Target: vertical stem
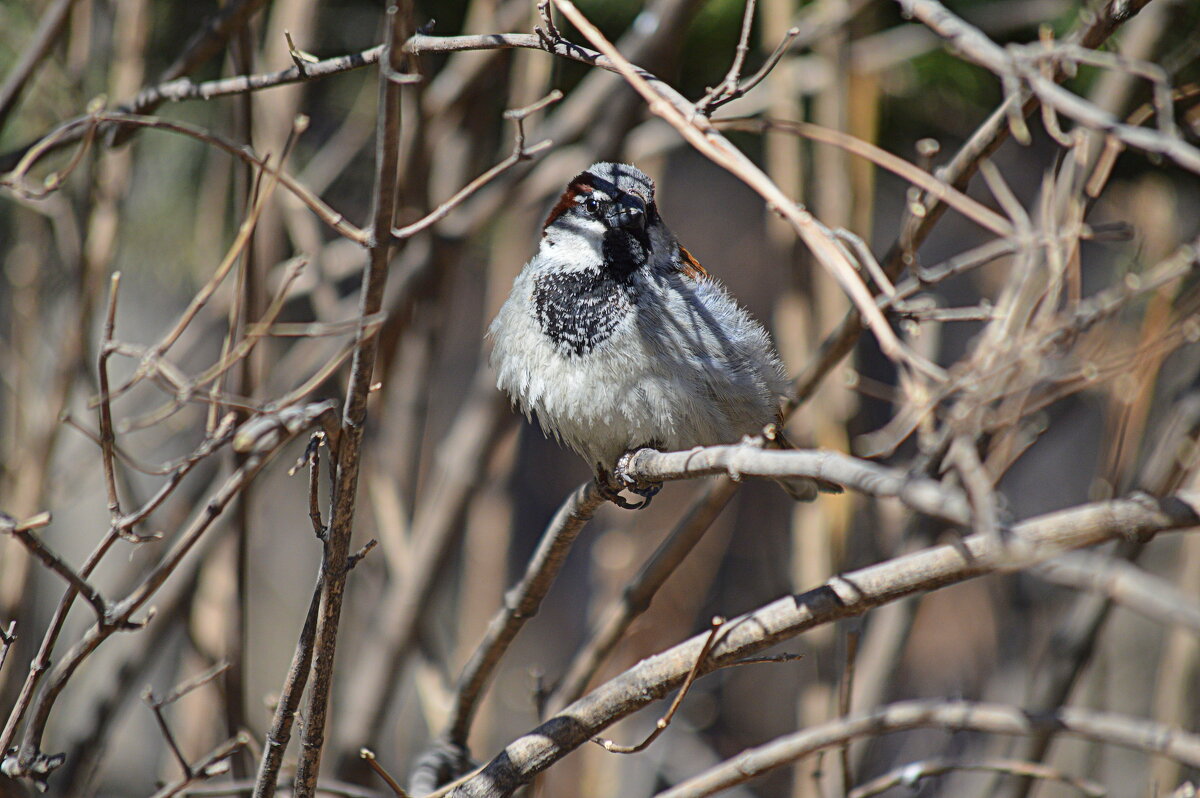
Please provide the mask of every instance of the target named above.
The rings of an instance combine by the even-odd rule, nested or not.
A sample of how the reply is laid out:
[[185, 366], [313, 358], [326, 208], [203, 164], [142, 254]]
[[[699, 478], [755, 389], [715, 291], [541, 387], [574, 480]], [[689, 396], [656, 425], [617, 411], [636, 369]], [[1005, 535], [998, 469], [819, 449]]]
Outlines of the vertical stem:
[[[295, 798], [311, 798], [315, 791], [322, 752], [339, 622], [348, 568], [348, 556], [368, 399], [377, 351], [377, 338], [368, 334], [364, 323], [359, 331], [344, 411], [342, 441], [338, 461], [331, 521], [323, 557], [324, 581], [318, 620], [304, 731], [294, 785]], [[360, 320], [380, 312], [386, 280], [397, 186], [401, 112], [401, 85], [397, 79], [407, 60], [402, 48], [411, 31], [411, 0], [402, 0], [403, 8], [392, 5], [387, 10], [388, 41], [385, 55], [380, 62], [380, 95], [377, 128], [376, 153], [375, 202], [369, 259], [364, 276], [360, 308]]]
[[315, 630], [323, 585], [323, 574], [320, 574], [284, 686], [269, 730], [263, 748], [262, 757], [252, 798], [274, 798], [279, 772], [308, 677], [312, 659]]
[[[232, 507], [234, 576], [233, 606], [228, 615], [226, 633], [226, 658], [230, 665], [224, 676], [224, 709], [227, 738], [236, 737], [246, 725], [246, 656], [249, 607], [248, 566], [251, 511], [254, 500], [254, 485], [248, 485]], [[252, 233], [243, 251], [238, 286], [239, 297], [230, 310], [228, 346], [243, 335], [250, 320], [256, 318], [260, 308], [255, 242], [256, 236]], [[254, 53], [253, 38], [244, 26], [232, 39], [230, 53], [231, 68], [234, 74], [249, 74], [253, 68]], [[236, 117], [240, 138], [252, 146], [254, 137], [253, 94], [248, 92], [238, 98]], [[242, 215], [253, 212], [258, 187], [256, 169], [247, 164], [243, 170]], [[243, 396], [254, 396], [255, 385], [252, 353], [240, 361], [236, 378], [237, 392]], [[234, 779], [242, 780], [249, 775], [247, 756], [238, 754], [229, 759]], [[210, 407], [210, 424], [215, 426], [221, 405], [215, 400]], [[232, 453], [235, 469], [244, 463], [244, 455]], [[214, 392], [218, 392], [222, 379], [214, 382]]]

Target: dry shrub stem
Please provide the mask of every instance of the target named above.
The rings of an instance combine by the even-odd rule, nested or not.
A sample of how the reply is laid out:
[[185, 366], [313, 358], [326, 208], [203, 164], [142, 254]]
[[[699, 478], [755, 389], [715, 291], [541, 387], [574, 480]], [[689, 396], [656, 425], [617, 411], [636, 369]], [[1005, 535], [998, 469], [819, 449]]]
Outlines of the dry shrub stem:
[[[1065, 551], [1116, 539], [1146, 539], [1162, 531], [1191, 527], [1200, 522], [1200, 497], [1187, 495], [1155, 500], [1145, 497], [1085, 505], [1018, 523], [1006, 537], [977, 533], [953, 545], [936, 546], [835, 577], [822, 586], [799, 595], [786, 597], [726, 623], [724, 632], [708, 659], [706, 671], [748, 656], [821, 625], [856, 615], [914, 593], [925, 592], [1000, 570], [1013, 570], [1037, 564]], [[660, 698], [683, 682], [708, 639], [705, 633], [647, 659], [569, 705], [535, 729], [512, 742], [480, 772], [448, 793], [460, 798], [497, 798], [508, 794], [613, 723]], [[1168, 736], [1187, 741], [1187, 746], [1200, 745], [1199, 741], [1181, 733]], [[1146, 722], [1125, 718], [1135, 728]], [[1007, 706], [1005, 712], [1020, 712]]]

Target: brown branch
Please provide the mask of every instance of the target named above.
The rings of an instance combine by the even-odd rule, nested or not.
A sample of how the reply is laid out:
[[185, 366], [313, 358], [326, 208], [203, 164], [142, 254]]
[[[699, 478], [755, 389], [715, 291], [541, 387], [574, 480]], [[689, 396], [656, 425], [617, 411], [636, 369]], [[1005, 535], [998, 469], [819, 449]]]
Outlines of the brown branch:
[[318, 576], [306, 616], [266, 737], [259, 768], [255, 778], [253, 798], [274, 798], [279, 772], [291, 735], [292, 727], [296, 719], [310, 671], [320, 599], [323, 592], [323, 570]]
[[610, 753], [629, 754], [637, 753], [649, 747], [667, 728], [705, 664], [719, 631], [726, 621], [723, 617], [715, 616], [711, 622], [711, 629], [697, 658], [666, 713], [656, 721], [654, 730], [639, 743], [631, 746], [621, 745], [610, 739], [595, 736], [592, 740]]
[[222, 662], [182, 684], [176, 686], [166, 696], [156, 697], [151, 689], [147, 688], [143, 694], [143, 700], [150, 708], [164, 738], [183, 771], [185, 778], [194, 779], [197, 775], [183, 754], [163, 714], [162, 709], [203, 685], [212, 681], [230, 668], [230, 663]]
[[99, 408], [99, 435], [105, 483], [108, 496], [108, 508], [113, 524], [121, 515], [119, 495], [116, 482], [115, 461], [114, 451], [116, 443], [113, 427], [111, 400], [109, 392], [108, 360], [112, 353], [111, 345], [115, 329], [115, 319], [121, 272], [114, 272], [110, 281], [109, 300], [104, 322], [97, 360], [98, 385], [102, 399]]
[[366, 748], [360, 749], [360, 758], [368, 763], [371, 768], [388, 786], [398, 798], [409, 798], [408, 794], [401, 786], [378, 761], [373, 751]]
[[49, 525], [51, 520], [50, 513], [44, 512], [24, 521], [19, 521], [6, 513], [0, 511], [0, 535], [4, 534], [11, 535], [48, 568], [66, 581], [74, 591], [82, 595], [92, 607], [100, 624], [105, 625], [110, 624], [109, 606], [96, 588], [89, 583], [85, 577], [75, 571], [65, 560], [42, 541], [32, 530]]
[[811, 123], [762, 117], [713, 119], [712, 124], [718, 128], [759, 132], [770, 130], [781, 130], [791, 132], [808, 139], [840, 148], [893, 173], [925, 191], [928, 195], [953, 208], [983, 228], [1003, 237], [1014, 235], [1013, 225], [1006, 219], [937, 176], [933, 175], [871, 143], [837, 130]]
[[[348, 557], [360, 470], [368, 400], [378, 348], [378, 337], [361, 332], [357, 336], [343, 413], [343, 432], [339, 447], [329, 531], [324, 546], [321, 608], [318, 616], [301, 752], [294, 780], [295, 798], [311, 798], [315, 792], [325, 740], [325, 728], [341, 612], [349, 564]], [[369, 239], [371, 244], [361, 290], [360, 316], [364, 318], [381, 311], [390, 257], [391, 231], [396, 206], [401, 116], [401, 84], [391, 77], [407, 71], [409, 58], [402, 48], [413, 26], [411, 3], [405, 2], [402, 6], [390, 5], [386, 14], [387, 46], [381, 60], [379, 83], [380, 95], [375, 160], [374, 210]]]
[[[953, 545], [936, 546], [838, 576], [817, 588], [795, 596], [787, 596], [727, 623], [727, 631], [709, 656], [710, 670], [726, 662], [744, 658], [815, 627], [862, 613], [913, 593], [929, 591], [1001, 569], [1027, 567], [1066, 551], [1121, 537], [1145, 539], [1161, 531], [1191, 527], [1200, 522], [1199, 496], [1181, 494], [1156, 501], [1142, 497], [1090, 504], [1017, 523], [1001, 542], [993, 535], [974, 534]], [[584, 696], [532, 731], [506, 746], [503, 753], [450, 793], [459, 798], [499, 798], [528, 781], [611, 724], [665, 695], [685, 679], [705, 641], [701, 635], [645, 660]]]
[[471, 724], [483, 692], [501, 658], [526, 621], [536, 615], [543, 599], [554, 581], [579, 533], [604, 501], [594, 481], [589, 481], [575, 490], [562, 505], [547, 527], [537, 549], [527, 565], [525, 575], [505, 596], [503, 608], [493, 617], [482, 641], [461, 674], [445, 737], [452, 744], [465, 747]]
[[726, 477], [716, 481], [698, 497], [663, 542], [624, 589], [620, 598], [594, 626], [588, 639], [572, 660], [561, 680], [545, 704], [552, 714], [582, 695], [588, 683], [636, 618], [648, 609], [655, 594], [697, 544], [736, 493], [739, 484]]
[[560, 100], [563, 96], [562, 91], [554, 90], [545, 97], [525, 107], [504, 111], [504, 117], [513, 121], [516, 129], [513, 151], [508, 157], [470, 182], [437, 208], [418, 221], [399, 229], [392, 228], [392, 236], [399, 241], [408, 238], [431, 227], [490, 182], [520, 162], [528, 160], [552, 146], [552, 142], [544, 140], [526, 148], [523, 121], [527, 116]]
[[132, 113], [142, 113], [165, 102], [180, 102], [190, 100], [209, 100], [217, 97], [240, 94], [313, 80], [376, 64], [383, 50], [382, 44], [363, 51], [311, 62], [270, 73], [243, 75], [198, 83], [194, 83], [188, 78], [182, 78], [144, 89], [131, 101], [120, 106], [122, 110]]
[[17, 639], [15, 632], [17, 624], [15, 620], [9, 622], [7, 629], [0, 627], [0, 669], [3, 668], [7, 655], [12, 645]]
[[[935, 173], [958, 191], [965, 191], [981, 162], [992, 155], [1005, 142], [1010, 130], [1006, 122], [1017, 99], [1011, 96], [977, 128], [949, 162]], [[837, 327], [827, 335], [810, 361], [795, 379], [793, 393], [788, 402], [789, 409], [807, 401], [833, 367], [849, 354], [863, 329], [862, 317], [852, 308]], [[906, 214], [900, 235], [882, 260], [885, 272], [892, 276], [917, 265], [916, 253], [949, 206], [934, 197], [926, 196], [918, 201]], [[1136, 15], [1150, 0], [1108, 0], [1098, 14], [1084, 16], [1081, 26], [1067, 38], [1089, 48], [1099, 47], [1123, 24]], [[1024, 116], [1031, 114], [1037, 106], [1036, 100], [1030, 98], [1020, 109]], [[1062, 80], [1066, 73], [1057, 68], [1052, 80]]]
[[[1190, 144], [1174, 131], [1170, 134], [1126, 124], [1101, 108], [1063, 88], [1055, 81], [1045, 76], [1034, 66], [1029, 66], [1011, 52], [994, 43], [987, 36], [952, 13], [936, 0], [897, 0], [904, 13], [919, 20], [943, 38], [967, 59], [985, 67], [999, 76], [1029, 89], [1043, 103], [1084, 126], [1110, 135], [1130, 146], [1167, 157], [1185, 169], [1200, 175], [1200, 150]], [[1018, 104], [1010, 100], [1005, 107], [1016, 110]]]
[[657, 798], [701, 798], [744, 782], [810, 754], [854, 739], [920, 728], [935, 728], [954, 731], [971, 730], [995, 734], [1030, 735], [1053, 729], [1094, 741], [1162, 755], [1196, 766], [1200, 764], [1200, 737], [1163, 724], [1122, 715], [1077, 708], [1065, 708], [1043, 713], [1030, 712], [1010, 705], [952, 701], [929, 700], [901, 702], [790, 734], [749, 750], [674, 787], [658, 794]]
[[508, 407], [496, 389], [490, 370], [483, 368], [476, 374], [471, 392], [439, 448], [450, 456], [440, 458], [427, 490], [428, 498], [419, 505], [411, 524], [412, 551], [402, 572], [393, 574], [380, 604], [393, 609], [382, 615], [379, 628], [371, 643], [358, 652], [358, 674], [343, 700], [345, 710], [342, 736], [344, 748], [356, 751], [379, 737], [389, 720], [394, 698], [402, 686], [402, 666], [413, 652], [421, 619], [429, 609], [429, 600], [448, 554], [464, 530], [461, 520], [501, 433], [512, 420]]
[[1106, 798], [1109, 792], [1101, 785], [1083, 778], [1075, 777], [1043, 764], [1021, 760], [1001, 759], [970, 761], [943, 759], [929, 759], [901, 766], [847, 792], [847, 798], [869, 798], [900, 786], [917, 789], [923, 779], [960, 771], [979, 771], [1015, 775], [1048, 781], [1054, 781], [1072, 787], [1090, 798]]
[[152, 798], [171, 798], [182, 793], [197, 781], [225, 773], [229, 764], [225, 761], [251, 743], [248, 733], [242, 732], [220, 744], [209, 753], [197, 761], [188, 765], [185, 776], [168, 784], [153, 794]]
[[[730, 67], [724, 78], [717, 86], [710, 88], [696, 106], [698, 112], [708, 116], [722, 104], [734, 99], [734, 93], [737, 89], [746, 57], [749, 51], [749, 40], [752, 29], [756, 4], [756, 0], [745, 0], [741, 28], [738, 42], [735, 49], [735, 55]], [[798, 29], [792, 28], [785, 37], [785, 42], [790, 43], [799, 33]], [[778, 49], [781, 58], [783, 48]]]
[[[4, 761], [5, 772], [14, 775], [34, 774], [45, 769], [48, 758], [41, 750], [41, 742], [49, 716], [57, 699], [80, 665], [115, 631], [130, 626], [132, 615], [140, 609], [178, 568], [182, 561], [228, 506], [266, 465], [279, 449], [267, 451], [254, 451], [248, 455], [243, 465], [230, 475], [212, 495], [157, 563], [125, 598], [110, 605], [107, 624], [95, 623], [85, 633], [58, 661], [32, 709], [19, 751]], [[85, 565], [93, 565], [117, 536], [110, 533]], [[51, 628], [43, 642], [47, 663], [49, 647], [61, 626], [61, 620], [56, 616], [58, 625]], [[65, 596], [59, 607], [59, 614], [64, 616], [69, 597]], [[32, 677], [26, 684], [30, 695], [37, 679]], [[8, 724], [15, 727], [14, 719], [19, 713], [14, 709]], [[23, 688], [22, 700], [28, 702]]]
[[1120, 558], [1088, 552], [1073, 552], [1050, 561], [1032, 571], [1046, 581], [1076, 589], [1093, 591], [1145, 617], [1166, 625], [1177, 625], [1200, 634], [1200, 604], [1192, 597], [1168, 581], [1142, 570], [1132, 563]]
[[4, 129], [8, 117], [34, 72], [39, 62], [43, 60], [64, 28], [67, 18], [75, 0], [56, 0], [44, 12], [24, 49], [9, 73], [0, 89], [0, 130]]
[[650, 449], [641, 449], [627, 456], [625, 471], [630, 476], [650, 483], [726, 473], [736, 480], [744, 476], [769, 477], [807, 477], [826, 480], [872, 496], [896, 498], [912, 509], [958, 524], [970, 524], [971, 516], [963, 497], [958, 491], [926, 478], [911, 477], [903, 472], [836, 452], [816, 450], [765, 450], [753, 442], [699, 448], [687, 451], [665, 453]]
[[[145, 540], [130, 531], [169, 496], [186, 475], [203, 459], [229, 442], [233, 432], [233, 416], [228, 416], [227, 423], [202, 443], [200, 447], [180, 463], [160, 490], [139, 509], [115, 522], [90, 554], [81, 567], [79, 573], [82, 578], [87, 578], [119, 538]], [[79, 591], [71, 585], [61, 597], [16, 701], [11, 710], [0, 738], [0, 751], [6, 751], [15, 737], [16, 731], [33, 699], [34, 692], [42, 676], [50, 666], [50, 655], [61, 631], [67, 615]]]
[[[319, 218], [342, 235], [359, 244], [366, 244], [366, 234], [333, 209], [293, 177], [268, 163], [267, 159], [257, 154], [249, 145], [236, 143], [221, 135], [192, 124], [150, 116], [142, 116], [119, 112], [99, 111], [84, 117], [69, 121], [28, 148], [22, 157], [0, 181], [0, 186], [5, 186], [22, 195], [35, 195], [42, 192], [25, 188], [22, 183], [25, 175], [42, 157], [60, 146], [92, 134], [101, 124], [110, 123], [169, 131], [193, 138], [216, 148], [271, 176], [292, 193]], [[59, 170], [51, 189], [57, 188], [61, 184], [63, 171]]]

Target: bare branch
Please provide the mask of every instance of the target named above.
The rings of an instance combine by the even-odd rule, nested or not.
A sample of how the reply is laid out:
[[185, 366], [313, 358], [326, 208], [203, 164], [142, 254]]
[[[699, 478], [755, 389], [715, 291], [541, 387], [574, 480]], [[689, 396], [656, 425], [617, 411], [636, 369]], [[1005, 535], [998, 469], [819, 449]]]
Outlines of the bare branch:
[[56, 0], [45, 11], [39, 20], [38, 25], [25, 48], [13, 66], [0, 89], [0, 130], [4, 129], [7, 118], [33, 74], [38, 64], [47, 54], [63, 30], [74, 0]]
[[579, 650], [547, 703], [550, 712], [555, 712], [582, 695], [588, 683], [636, 618], [648, 608], [653, 597], [698, 542], [735, 494], [738, 484], [726, 477], [714, 482], [692, 505], [630, 583], [624, 589], [618, 602], [597, 621], [588, 640]]
[[242, 732], [219, 745], [206, 755], [194, 763], [189, 764], [184, 777], [165, 786], [156, 792], [151, 798], [171, 798], [182, 793], [197, 781], [220, 775], [228, 770], [228, 765], [226, 760], [247, 746], [250, 741], [249, 735]]
[[[1106, 133], [1135, 148], [1165, 156], [1187, 170], [1200, 174], [1200, 150], [1188, 143], [1174, 131], [1167, 133], [1129, 125], [1121, 122], [1106, 111], [1068, 91], [992, 41], [978, 30], [950, 12], [936, 0], [897, 0], [905, 14], [921, 21], [949, 42], [968, 59], [994, 72], [1013, 87], [1027, 87], [1039, 100], [1084, 126]], [[1006, 108], [1017, 108], [1016, 104], [1010, 99]], [[1020, 96], [1020, 89], [1016, 88], [1012, 96]]]
[[[1004, 568], [1028, 567], [1062, 552], [1116, 538], [1145, 538], [1165, 530], [1187, 528], [1200, 523], [1200, 497], [1180, 495], [1158, 500], [1139, 498], [1089, 504], [1018, 523], [1002, 541], [993, 535], [973, 534], [955, 545], [937, 546], [838, 576], [818, 588], [796, 596], [788, 596], [727, 623], [727, 631], [710, 654], [708, 670], [745, 657], [815, 627], [863, 612], [915, 592], [931, 590]], [[694, 638], [645, 660], [564, 709], [537, 728], [511, 743], [480, 772], [449, 792], [460, 798], [506, 795], [611, 724], [666, 694], [685, 679], [708, 635]], [[1175, 742], [1200, 758], [1200, 737], [1170, 735], [1160, 738], [1174, 755], [1179, 753]]]
[[[355, 510], [367, 406], [378, 349], [378, 339], [362, 330], [356, 340], [343, 413], [343, 432], [338, 451], [333, 504], [323, 555], [323, 580], [321, 606], [317, 621], [301, 754], [294, 781], [294, 793], [297, 798], [312, 798], [316, 788], [325, 737], [325, 727], [345, 584], [349, 568], [349, 546]], [[407, 1], [400, 6], [388, 6], [386, 17], [386, 48], [381, 60], [379, 85], [380, 104], [375, 157], [374, 210], [369, 239], [371, 244], [361, 290], [360, 316], [365, 318], [381, 311], [387, 277], [398, 176], [402, 85], [389, 76], [404, 72], [409, 58], [402, 48], [412, 29], [412, 6]]]
[[869, 781], [848, 792], [847, 798], [869, 798], [899, 786], [916, 787], [926, 778], [961, 771], [981, 771], [1016, 775], [1057, 782], [1070, 786], [1089, 798], [1105, 798], [1108, 793], [1101, 785], [1089, 780], [1073, 776], [1043, 764], [1021, 760], [1005, 759], [970, 761], [943, 759], [930, 759], [904, 765]]
[[920, 728], [937, 728], [949, 730], [972, 730], [998, 734], [1029, 735], [1052, 729], [1094, 741], [1117, 745], [1173, 758], [1195, 766], [1200, 760], [1200, 737], [1162, 724], [1122, 715], [1078, 708], [1066, 708], [1044, 713], [1032, 713], [1010, 705], [946, 701], [911, 701], [893, 704], [874, 711], [835, 721], [779, 738], [769, 743], [743, 752], [733, 759], [658, 794], [657, 798], [702, 798], [741, 783], [814, 752], [831, 747], [852, 739]]
[[366, 748], [360, 749], [360, 756], [381, 778], [398, 798], [409, 798], [408, 794], [377, 760], [374, 752]]
[[8, 534], [18, 540], [29, 552], [62, 578], [91, 605], [100, 624], [107, 625], [111, 622], [108, 605], [97, 589], [89, 583], [36, 535], [33, 530], [48, 525], [51, 519], [49, 513], [43, 513], [21, 522], [0, 510], [0, 534]]
[[609, 752], [623, 754], [637, 753], [649, 747], [669, 725], [704, 665], [721, 628], [726, 623], [724, 618], [717, 616], [712, 619], [710, 632], [693, 666], [687, 675], [675, 698], [664, 715], [656, 721], [654, 730], [639, 743], [631, 746], [621, 745], [610, 739], [599, 737], [593, 738], [593, 741]]
[[482, 693], [501, 658], [526, 621], [535, 615], [564, 562], [573, 542], [604, 501], [594, 481], [589, 481], [575, 490], [566, 500], [549, 524], [535, 553], [529, 562], [522, 580], [506, 594], [503, 608], [492, 620], [481, 644], [463, 670], [445, 738], [453, 744], [465, 746], [470, 727]]
[[969, 524], [971, 515], [961, 494], [932, 480], [915, 477], [837, 452], [810, 450], [765, 450], [751, 441], [738, 444], [697, 448], [689, 451], [665, 453], [650, 449], [640, 449], [628, 457], [626, 469], [629, 476], [648, 482], [653, 482], [728, 473], [735, 480], [745, 476], [770, 477], [807, 477], [826, 480], [872, 496], [897, 498], [911, 508], [957, 524]]
[[456, 208], [490, 182], [518, 163], [530, 159], [552, 146], [552, 142], [544, 140], [526, 148], [523, 120], [530, 114], [560, 100], [563, 96], [560, 91], [554, 90], [544, 98], [524, 108], [508, 110], [504, 113], [505, 118], [513, 120], [516, 128], [514, 147], [511, 155], [470, 182], [437, 208], [418, 221], [399, 229], [392, 228], [393, 237], [400, 240], [410, 237], [432, 226], [445, 217]]
[[1122, 559], [1088, 552], [1073, 552], [1054, 559], [1035, 569], [1034, 573], [1045, 580], [1072, 588], [1097, 592], [1143, 616], [1164, 624], [1178, 625], [1200, 634], [1200, 606], [1196, 600], [1165, 580], [1155, 576]]

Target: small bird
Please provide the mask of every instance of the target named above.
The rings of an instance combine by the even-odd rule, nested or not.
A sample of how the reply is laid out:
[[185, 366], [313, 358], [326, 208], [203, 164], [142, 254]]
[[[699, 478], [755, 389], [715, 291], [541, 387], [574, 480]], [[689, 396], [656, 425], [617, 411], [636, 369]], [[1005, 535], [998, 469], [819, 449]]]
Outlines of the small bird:
[[[601, 162], [574, 177], [546, 219], [538, 251], [516, 278], [511, 292], [487, 332], [494, 342], [491, 359], [498, 385], [528, 417], [535, 413], [543, 429], [582, 456], [591, 465], [602, 495], [623, 507], [644, 507], [660, 486], [634, 484], [618, 467], [623, 454], [646, 446], [667, 451], [734, 442], [780, 421], [779, 396], [787, 389], [786, 373], [765, 329], [753, 319], [678, 241], [657, 212], [653, 181], [633, 165]], [[840, 486], [809, 479], [790, 479], [781, 483], [795, 499], [812, 500], [819, 490], [840, 492]], [[625, 488], [645, 499], [635, 506], [618, 495]]]

